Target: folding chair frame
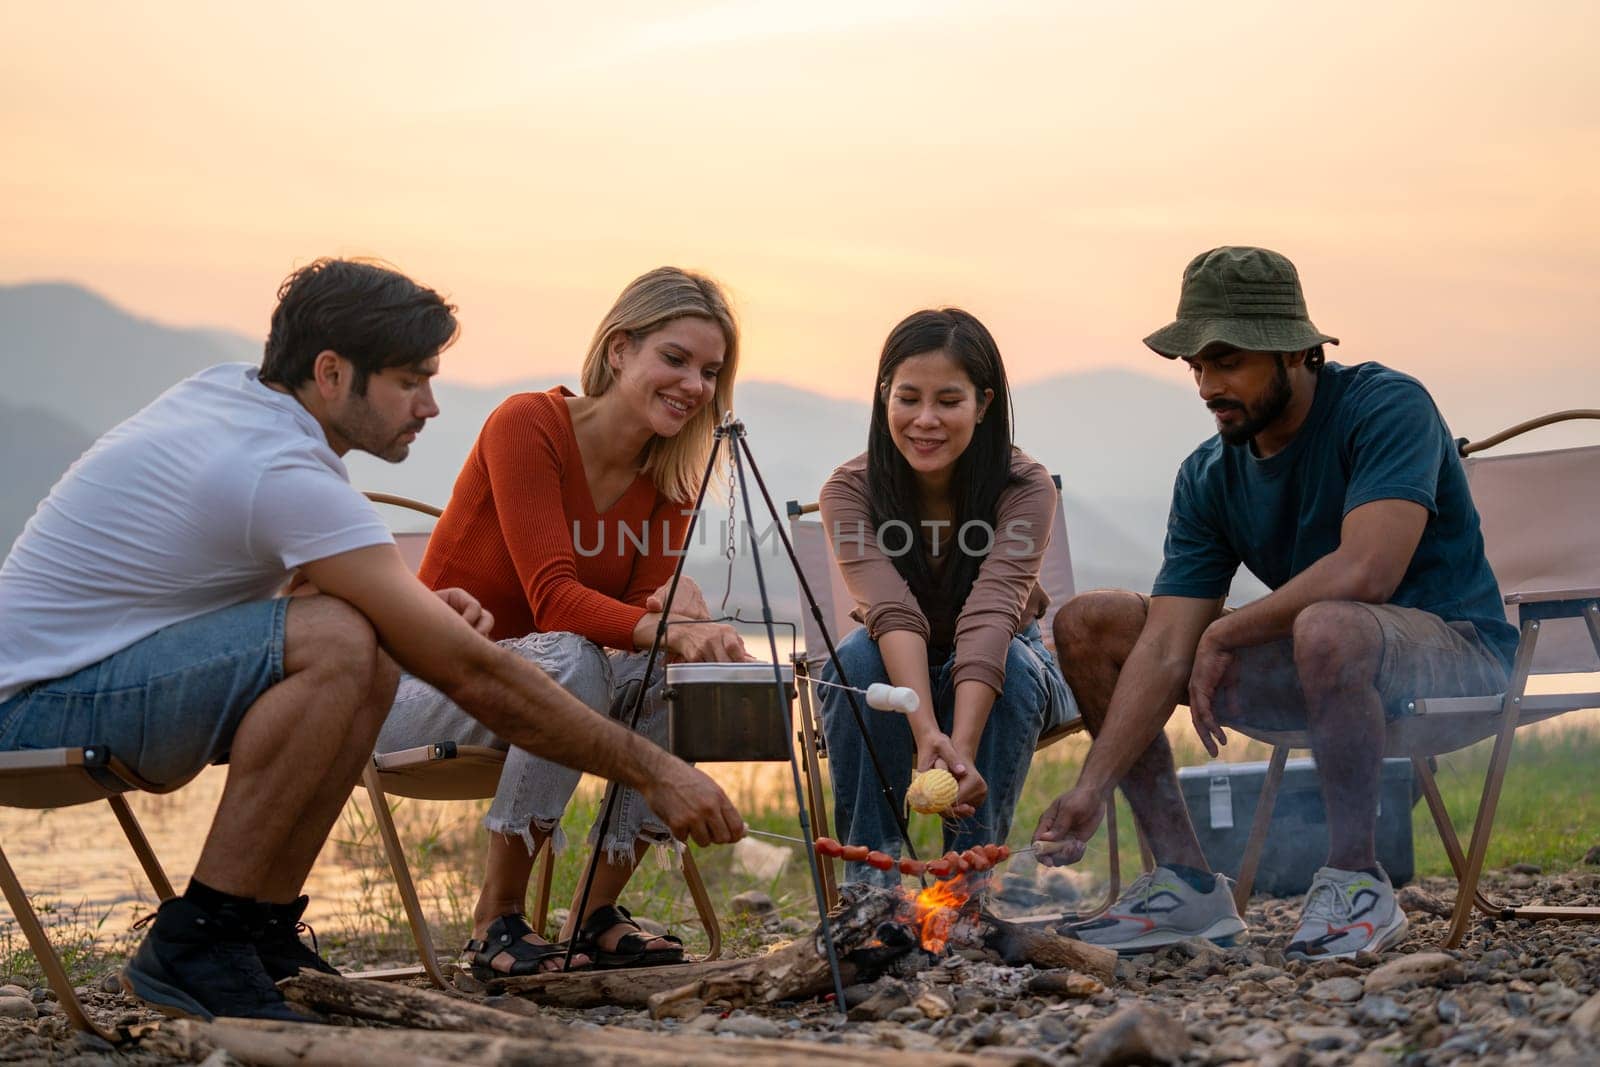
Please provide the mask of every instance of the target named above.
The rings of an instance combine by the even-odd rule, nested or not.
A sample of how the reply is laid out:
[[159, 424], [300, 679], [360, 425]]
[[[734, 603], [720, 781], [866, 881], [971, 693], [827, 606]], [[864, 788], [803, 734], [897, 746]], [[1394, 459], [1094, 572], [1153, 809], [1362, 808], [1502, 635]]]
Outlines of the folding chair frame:
[[[188, 781], [160, 787], [141, 778], [101, 746], [0, 752], [0, 784], [9, 779], [51, 778], [82, 798], [65, 798], [62, 804], [8, 804], [4, 806], [36, 809], [105, 800], [114, 813], [123, 832], [158, 898], [163, 901], [177, 895], [120, 787], [124, 789], [159, 793], [173, 791]], [[111, 1042], [123, 1042], [129, 1036], [125, 1030], [109, 1031], [95, 1024], [88, 1016], [63, 965], [8, 858], [0, 848], [0, 888], [64, 1013], [75, 1027]]]

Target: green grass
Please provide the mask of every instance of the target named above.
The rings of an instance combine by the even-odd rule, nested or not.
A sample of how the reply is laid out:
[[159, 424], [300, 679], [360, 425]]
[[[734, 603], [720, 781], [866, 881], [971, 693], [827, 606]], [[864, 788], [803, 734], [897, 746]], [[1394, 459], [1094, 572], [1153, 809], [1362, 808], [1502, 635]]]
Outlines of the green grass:
[[[83, 902], [72, 904], [45, 897], [29, 898], [39, 919], [73, 983], [81, 984], [119, 967], [133, 949], [142, 935], [130, 927], [147, 909], [135, 907], [129, 910], [126, 923], [112, 922], [113, 908], [93, 909]], [[30, 988], [45, 985], [44, 974], [17, 923], [8, 911], [0, 920], [0, 981]]]

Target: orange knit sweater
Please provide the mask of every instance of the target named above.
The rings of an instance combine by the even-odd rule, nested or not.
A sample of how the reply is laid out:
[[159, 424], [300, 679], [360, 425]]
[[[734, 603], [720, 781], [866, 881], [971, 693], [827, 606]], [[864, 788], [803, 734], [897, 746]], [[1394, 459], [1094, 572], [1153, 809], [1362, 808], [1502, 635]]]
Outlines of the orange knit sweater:
[[646, 597], [669, 579], [688, 528], [688, 505], [666, 499], [647, 476], [641, 474], [606, 513], [595, 511], [565, 398], [573, 394], [561, 386], [547, 392], [515, 394], [489, 416], [456, 482], [448, 504], [431, 537], [418, 576], [431, 588], [464, 587], [494, 615], [494, 640], [553, 631], [575, 632], [605, 647], [634, 650], [633, 630], [643, 616]]

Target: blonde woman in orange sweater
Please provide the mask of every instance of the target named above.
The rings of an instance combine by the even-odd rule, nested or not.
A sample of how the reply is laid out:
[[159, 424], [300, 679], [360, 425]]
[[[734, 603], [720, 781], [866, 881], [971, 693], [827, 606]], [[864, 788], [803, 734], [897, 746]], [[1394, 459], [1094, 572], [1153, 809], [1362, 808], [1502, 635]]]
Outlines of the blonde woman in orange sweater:
[[[433, 588], [467, 588], [495, 618], [491, 636], [542, 667], [566, 688], [600, 712], [622, 713], [627, 686], [641, 683], [645, 662], [720, 413], [730, 408], [738, 353], [738, 330], [725, 296], [714, 280], [665, 266], [630, 282], [597, 329], [582, 367], [582, 397], [563, 388], [511, 396], [490, 415], [459, 477], [418, 573]], [[535, 853], [550, 835], [564, 848], [560, 819], [581, 774], [512, 747], [484, 825], [490, 830], [486, 876], [474, 912], [474, 936], [466, 948], [472, 971], [482, 977], [556, 969], [565, 950], [530, 930], [523, 913]], [[682, 948], [676, 937], [650, 937], [617, 902], [647, 844], [671, 838], [637, 792], [623, 789], [585, 915], [578, 918], [576, 962], [622, 967], [681, 962]], [[379, 741], [380, 752], [443, 740], [508, 747], [419, 678], [406, 677]], [[703, 597], [691, 580], [681, 581], [667, 633], [668, 652], [677, 660], [709, 662], [743, 660], [744, 648], [732, 627], [708, 621]], [[640, 720], [639, 732], [665, 743], [658, 668]]]

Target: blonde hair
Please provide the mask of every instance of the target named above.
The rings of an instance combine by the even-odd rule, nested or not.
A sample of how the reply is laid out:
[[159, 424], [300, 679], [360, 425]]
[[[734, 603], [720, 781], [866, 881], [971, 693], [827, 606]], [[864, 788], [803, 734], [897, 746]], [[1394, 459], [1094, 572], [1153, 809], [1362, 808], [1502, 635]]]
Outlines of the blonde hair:
[[636, 278], [621, 293], [596, 330], [581, 369], [581, 388], [587, 397], [605, 393], [616, 379], [608, 357], [608, 349], [619, 332], [633, 345], [675, 319], [690, 316], [709, 320], [721, 329], [726, 347], [712, 402], [696, 413], [677, 435], [670, 438], [655, 436], [647, 446], [643, 471], [649, 475], [659, 491], [673, 501], [693, 502], [712, 446], [715, 426], [731, 405], [738, 360], [739, 336], [737, 324], [721, 287], [711, 278], [674, 267], [660, 267]]

